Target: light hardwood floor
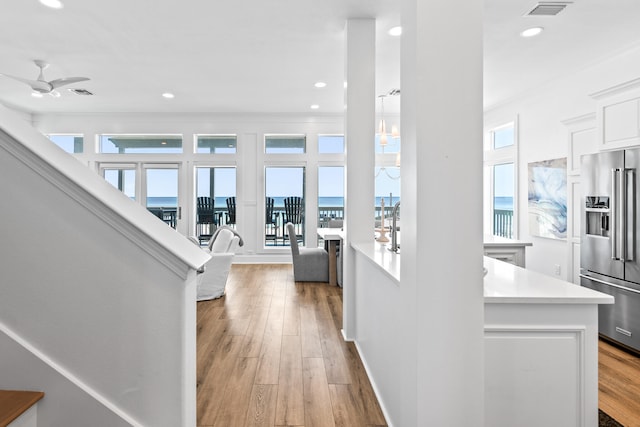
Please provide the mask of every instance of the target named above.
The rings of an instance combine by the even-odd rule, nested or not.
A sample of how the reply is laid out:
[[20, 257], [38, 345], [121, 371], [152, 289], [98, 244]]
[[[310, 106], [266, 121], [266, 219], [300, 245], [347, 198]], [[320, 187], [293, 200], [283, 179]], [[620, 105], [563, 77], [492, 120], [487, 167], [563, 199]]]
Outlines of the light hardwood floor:
[[626, 427], [640, 427], [640, 358], [605, 341], [600, 340], [599, 345], [599, 408]]
[[241, 427], [246, 426], [334, 426], [354, 427], [387, 426], [354, 344], [344, 342], [341, 335], [342, 309], [342, 289], [323, 283], [294, 283], [291, 265], [233, 265], [226, 288], [226, 296], [216, 300], [199, 302], [197, 308], [197, 426]]

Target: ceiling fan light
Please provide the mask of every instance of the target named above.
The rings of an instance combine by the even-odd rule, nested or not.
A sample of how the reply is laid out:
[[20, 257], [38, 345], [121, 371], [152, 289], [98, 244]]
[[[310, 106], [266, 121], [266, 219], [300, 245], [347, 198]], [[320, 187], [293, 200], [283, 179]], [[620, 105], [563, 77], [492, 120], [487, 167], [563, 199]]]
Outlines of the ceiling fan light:
[[31, 96], [35, 98], [42, 98], [43, 96], [43, 94], [39, 92], [34, 90], [33, 92], [32, 90]]
[[60, 92], [56, 91], [57, 90], [53, 90], [49, 92], [49, 96], [50, 95], [55, 98], [59, 98], [61, 96]]

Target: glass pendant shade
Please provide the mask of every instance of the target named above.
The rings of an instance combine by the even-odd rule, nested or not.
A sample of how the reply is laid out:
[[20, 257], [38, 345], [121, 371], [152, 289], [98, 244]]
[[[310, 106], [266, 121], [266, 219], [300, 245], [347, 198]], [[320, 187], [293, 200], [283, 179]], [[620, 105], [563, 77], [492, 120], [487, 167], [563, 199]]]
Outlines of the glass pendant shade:
[[382, 134], [386, 133], [386, 127], [385, 120], [383, 119], [381, 119], [379, 123], [378, 133]]
[[379, 144], [382, 146], [386, 146], [388, 141], [386, 133], [381, 133], [380, 135]]
[[401, 136], [400, 135], [398, 127], [396, 125], [392, 125], [392, 129], [391, 134], [393, 138], [397, 138]]

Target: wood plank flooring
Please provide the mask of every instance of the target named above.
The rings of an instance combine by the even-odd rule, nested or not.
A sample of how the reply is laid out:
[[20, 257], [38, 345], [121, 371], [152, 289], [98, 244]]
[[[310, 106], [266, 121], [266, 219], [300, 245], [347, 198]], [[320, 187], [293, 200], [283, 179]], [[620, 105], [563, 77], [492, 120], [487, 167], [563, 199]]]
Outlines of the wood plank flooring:
[[291, 265], [233, 265], [226, 288], [226, 296], [217, 300], [198, 302], [197, 311], [197, 426], [241, 427], [246, 426], [362, 427], [387, 426], [384, 418], [354, 344], [344, 342], [341, 334], [342, 320], [342, 290], [324, 283], [294, 283]]
[[605, 341], [599, 340], [599, 408], [626, 427], [640, 427], [640, 358]]

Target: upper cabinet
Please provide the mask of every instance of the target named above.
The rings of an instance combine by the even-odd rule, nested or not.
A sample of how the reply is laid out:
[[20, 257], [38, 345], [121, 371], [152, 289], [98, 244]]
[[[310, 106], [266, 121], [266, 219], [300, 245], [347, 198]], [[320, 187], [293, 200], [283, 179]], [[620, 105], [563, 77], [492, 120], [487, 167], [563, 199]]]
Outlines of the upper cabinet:
[[640, 145], [640, 78], [606, 89], [591, 95], [597, 102], [597, 134], [600, 150], [605, 150], [623, 148]]

